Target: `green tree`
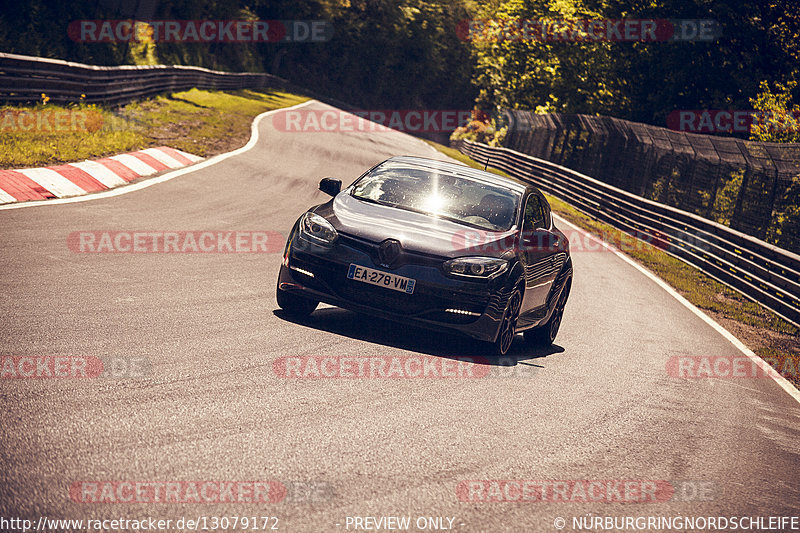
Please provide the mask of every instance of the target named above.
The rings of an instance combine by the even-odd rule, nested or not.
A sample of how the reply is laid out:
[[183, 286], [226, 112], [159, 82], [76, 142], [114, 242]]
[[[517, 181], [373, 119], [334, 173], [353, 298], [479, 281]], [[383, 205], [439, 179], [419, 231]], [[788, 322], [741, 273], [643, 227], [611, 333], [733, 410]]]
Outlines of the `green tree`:
[[520, 32], [513, 32], [514, 25], [526, 21], [589, 19], [600, 18], [603, 14], [596, 6], [576, 0], [510, 0], [488, 2], [475, 11], [475, 18], [484, 22], [486, 31], [472, 40], [476, 69], [475, 82], [480, 91], [477, 104], [481, 107], [534, 109], [545, 112], [618, 114], [619, 110], [628, 106], [625, 90], [626, 82], [614, 53], [614, 42], [557, 42], [528, 38]]
[[800, 105], [792, 103], [792, 91], [797, 85], [797, 81], [790, 81], [785, 84], [775, 83], [776, 92], [772, 91], [767, 81], [761, 81], [760, 86], [760, 91], [755, 97], [750, 99], [750, 103], [758, 113], [750, 129], [750, 140], [766, 142], [800, 142]]
[[749, 109], [749, 97], [757, 92], [760, 80], [800, 79], [800, 12], [791, 0], [763, 0], [747, 3], [736, 0], [490, 0], [474, 8], [473, 17], [480, 19], [657, 19], [710, 19], [718, 22], [721, 33], [714, 41], [602, 42], [546, 42], [535, 40], [504, 39], [501, 32], [490, 33], [494, 38], [473, 40], [472, 47], [476, 70], [474, 82], [479, 91], [479, 104], [487, 103], [493, 106], [573, 113], [602, 114], [663, 126], [670, 111], [689, 109]]

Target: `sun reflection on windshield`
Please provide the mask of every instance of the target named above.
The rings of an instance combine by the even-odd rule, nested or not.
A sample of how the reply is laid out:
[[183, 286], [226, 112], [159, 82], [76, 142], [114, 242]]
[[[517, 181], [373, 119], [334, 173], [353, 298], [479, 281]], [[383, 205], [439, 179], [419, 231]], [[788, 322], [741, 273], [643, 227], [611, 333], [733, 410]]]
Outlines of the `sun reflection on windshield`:
[[445, 198], [434, 192], [426, 198], [424, 200], [422, 203], [421, 208], [426, 211], [433, 213], [441, 213], [447, 202]]

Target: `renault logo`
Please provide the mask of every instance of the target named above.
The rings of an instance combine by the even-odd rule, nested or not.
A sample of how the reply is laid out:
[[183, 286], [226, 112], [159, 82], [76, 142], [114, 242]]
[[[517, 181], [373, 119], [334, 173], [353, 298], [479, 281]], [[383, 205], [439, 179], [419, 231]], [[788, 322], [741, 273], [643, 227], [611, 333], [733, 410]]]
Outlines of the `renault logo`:
[[378, 255], [381, 266], [390, 267], [397, 261], [401, 253], [402, 249], [400, 242], [394, 239], [387, 239], [381, 243], [378, 249]]

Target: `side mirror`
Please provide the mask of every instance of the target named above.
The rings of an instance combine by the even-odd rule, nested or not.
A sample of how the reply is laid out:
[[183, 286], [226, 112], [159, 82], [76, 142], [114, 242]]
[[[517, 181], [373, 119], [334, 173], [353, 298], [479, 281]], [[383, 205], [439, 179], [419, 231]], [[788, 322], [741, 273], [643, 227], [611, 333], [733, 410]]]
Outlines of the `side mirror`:
[[319, 188], [320, 190], [331, 196], [336, 196], [341, 190], [342, 183], [341, 180], [330, 178], [324, 178], [320, 181]]

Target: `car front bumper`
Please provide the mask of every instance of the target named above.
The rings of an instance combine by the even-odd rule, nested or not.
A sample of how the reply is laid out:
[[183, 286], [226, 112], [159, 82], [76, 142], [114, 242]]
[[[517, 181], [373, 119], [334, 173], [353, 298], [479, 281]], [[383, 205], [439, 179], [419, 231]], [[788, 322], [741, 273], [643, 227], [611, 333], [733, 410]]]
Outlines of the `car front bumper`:
[[[345, 236], [341, 236], [333, 247], [314, 244], [301, 237], [294, 231], [288, 242], [278, 280], [279, 290], [297, 292], [309, 298], [362, 313], [433, 329], [458, 332], [482, 341], [494, 342], [498, 333], [503, 313], [512, 288], [508, 282], [508, 272], [491, 280], [460, 280], [445, 275], [441, 268], [442, 259], [405, 252], [401, 264], [390, 270], [377, 263], [372, 244]], [[413, 294], [408, 294], [346, 278], [350, 263], [417, 280]]]

